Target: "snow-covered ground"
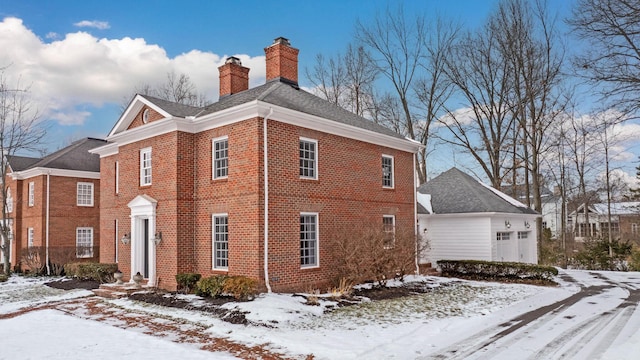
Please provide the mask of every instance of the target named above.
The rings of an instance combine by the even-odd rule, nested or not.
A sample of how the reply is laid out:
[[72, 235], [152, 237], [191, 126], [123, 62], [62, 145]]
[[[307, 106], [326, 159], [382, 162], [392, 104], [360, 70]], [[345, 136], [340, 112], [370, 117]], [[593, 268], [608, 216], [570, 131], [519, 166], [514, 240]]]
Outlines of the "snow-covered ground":
[[[155, 306], [126, 299], [106, 300], [87, 298], [88, 292], [82, 290], [66, 291], [47, 288], [40, 280], [12, 277], [8, 283], [0, 284], [0, 334], [3, 344], [0, 348], [0, 359], [54, 358], [81, 359], [90, 353], [92, 358], [192, 358], [225, 359], [246, 356], [234, 351], [211, 351], [219, 348], [203, 346], [203, 339], [219, 339], [253, 349], [261, 347], [273, 354], [301, 359], [312, 353], [315, 359], [434, 359], [463, 358], [490, 359], [537, 358], [572, 358], [631, 359], [640, 352], [640, 310], [633, 304], [640, 288], [640, 273], [564, 271], [558, 279], [560, 287], [548, 287], [463, 281], [434, 277], [414, 277], [409, 280], [426, 282], [434, 291], [405, 298], [371, 302], [325, 311], [337, 303], [327, 300], [318, 306], [304, 305], [305, 299], [291, 294], [263, 294], [253, 301], [242, 303], [226, 303], [224, 307], [245, 312], [248, 320], [257, 325], [238, 325], [227, 323], [207, 313]], [[187, 329], [198, 334], [201, 343], [191, 343], [165, 329], [159, 332], [158, 324], [178, 324], [170, 329]], [[126, 320], [118, 322], [105, 315], [104, 308]], [[155, 324], [142, 326], [143, 319], [155, 319]], [[97, 315], [95, 303], [104, 311]], [[35, 306], [44, 310], [27, 311]], [[60, 305], [46, 307], [49, 302]]]

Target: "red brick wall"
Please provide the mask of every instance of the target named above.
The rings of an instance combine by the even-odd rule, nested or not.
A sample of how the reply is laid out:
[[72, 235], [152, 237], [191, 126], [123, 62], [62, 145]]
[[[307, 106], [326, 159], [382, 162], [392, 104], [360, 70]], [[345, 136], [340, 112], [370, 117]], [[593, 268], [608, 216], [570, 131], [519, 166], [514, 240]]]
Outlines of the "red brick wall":
[[[196, 272], [206, 275], [225, 273], [250, 276], [264, 284], [263, 255], [264, 190], [263, 185], [262, 118], [255, 118], [194, 134], [174, 132], [120, 147], [118, 154], [101, 159], [101, 233], [104, 239], [101, 248], [102, 262], [114, 262], [114, 219], [118, 220], [118, 237], [130, 232], [130, 210], [126, 205], [136, 196], [146, 194], [157, 200], [157, 230], [162, 231], [163, 239], [157, 249], [157, 272], [162, 288], [175, 289], [175, 273]], [[397, 228], [413, 229], [414, 213], [413, 154], [277, 122], [269, 120], [269, 258], [270, 282], [274, 290], [301, 289], [329, 281], [333, 275], [327, 237], [335, 226], [357, 226], [363, 223], [382, 222], [382, 214], [395, 215]], [[299, 212], [317, 212], [319, 216], [319, 267], [311, 269], [301, 269], [299, 247]], [[212, 270], [212, 214], [228, 213], [229, 225], [229, 271]], [[299, 140], [300, 136], [318, 140], [318, 180], [299, 179]], [[212, 139], [228, 136], [229, 152], [229, 173], [226, 179], [212, 179]], [[152, 186], [139, 187], [139, 149], [152, 146]], [[381, 154], [394, 155], [394, 189], [382, 189]], [[130, 275], [130, 246], [118, 242], [119, 266], [126, 276]], [[119, 194], [115, 194], [115, 161], [119, 162]]]
[[[22, 179], [23, 184], [21, 196], [22, 200], [22, 219], [21, 230], [23, 239], [22, 239], [24, 246], [27, 246], [28, 228], [34, 228], [34, 246], [45, 246], [45, 237], [44, 233], [45, 227], [45, 213], [46, 207], [44, 194], [46, 190], [46, 175], [42, 175], [23, 180]], [[34, 182], [34, 206], [28, 206], [28, 191], [30, 182]]]
[[159, 120], [164, 118], [164, 116], [151, 108], [144, 106], [142, 109], [136, 116], [130, 125], [129, 124], [128, 130], [144, 125], [143, 121], [142, 120], [144, 111], [148, 109], [149, 110], [149, 114], [148, 123]]

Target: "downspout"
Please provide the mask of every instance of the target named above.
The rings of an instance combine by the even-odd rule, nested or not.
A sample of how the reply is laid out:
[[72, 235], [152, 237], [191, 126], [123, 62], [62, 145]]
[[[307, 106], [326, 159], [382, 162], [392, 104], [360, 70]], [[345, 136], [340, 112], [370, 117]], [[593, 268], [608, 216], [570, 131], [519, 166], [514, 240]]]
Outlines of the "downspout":
[[50, 203], [50, 175], [51, 171], [47, 171], [47, 185], [46, 189], [47, 193], [46, 208], [46, 225], [45, 229], [46, 245], [46, 263], [47, 275], [51, 276], [49, 261], [49, 222], [50, 206], [49, 201]]
[[269, 237], [268, 204], [269, 195], [268, 188], [269, 190], [268, 173], [268, 159], [267, 126], [267, 119], [273, 114], [273, 110], [271, 107], [268, 114], [263, 119], [263, 159], [264, 167], [263, 165], [264, 177], [264, 271], [265, 283], [268, 293], [272, 292], [269, 281], [268, 252]]
[[[416, 196], [417, 188], [417, 181], [416, 160], [416, 153], [413, 157], [413, 165], [414, 173], [413, 180], [414, 185], [413, 192], [414, 217], [414, 224], [413, 229], [414, 227], [415, 251], [415, 258], [416, 274], [420, 274], [419, 267], [419, 242], [422, 240], [418, 238], [418, 231], [417, 208], [417, 200]], [[426, 175], [425, 178], [426, 181]]]

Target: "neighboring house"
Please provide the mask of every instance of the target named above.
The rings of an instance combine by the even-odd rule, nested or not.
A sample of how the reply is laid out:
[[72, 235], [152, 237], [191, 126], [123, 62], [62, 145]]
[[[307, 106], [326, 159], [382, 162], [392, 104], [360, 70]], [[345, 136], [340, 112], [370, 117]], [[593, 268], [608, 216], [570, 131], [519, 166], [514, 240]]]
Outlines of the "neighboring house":
[[418, 188], [418, 232], [426, 243], [426, 248], [422, 253], [420, 260], [423, 264], [430, 263], [434, 264], [441, 260], [465, 260], [510, 261], [530, 263], [537, 263], [537, 236], [535, 222], [539, 215], [525, 205], [501, 192], [480, 182], [456, 168], [452, 168], [424, 184]]
[[[556, 188], [553, 192], [545, 187], [541, 187], [541, 200], [542, 206], [541, 210], [542, 222], [542, 227], [550, 229], [552, 238], [558, 238], [562, 230], [562, 198], [560, 195], [560, 190]], [[516, 199], [521, 202], [526, 204], [526, 189], [525, 185], [516, 185], [516, 195], [513, 194], [513, 187], [509, 185], [502, 186], [502, 191], [506, 194]], [[533, 197], [531, 200], [531, 208], [533, 208]]]
[[74, 142], [70, 145], [43, 158], [34, 158], [18, 156], [7, 156], [9, 167], [7, 174], [7, 207], [11, 229], [11, 265], [21, 263], [22, 267], [34, 265], [33, 260], [45, 265], [48, 257], [54, 265], [86, 259], [98, 260], [99, 232], [99, 156], [88, 153], [90, 149], [106, 144], [104, 140], [89, 138]]
[[220, 68], [220, 101], [202, 108], [182, 105], [142, 95], [135, 96], [106, 139], [109, 144], [91, 151], [101, 156], [101, 261], [116, 262], [128, 278], [139, 272], [153, 285], [168, 289], [176, 289], [175, 274], [194, 271], [207, 276], [214, 274], [243, 275], [256, 279], [262, 286], [277, 289], [303, 289], [329, 281], [336, 275], [330, 237], [336, 230], [368, 223], [384, 226], [391, 220], [394, 226], [415, 231], [415, 201], [414, 156], [420, 145], [376, 124], [333, 105], [299, 88], [298, 83], [298, 50], [291, 47], [287, 39], [279, 38], [266, 49], [266, 84], [248, 89], [248, 69], [232, 56]]
[[[588, 205], [588, 226], [584, 210], [584, 204], [580, 205], [577, 210], [573, 211], [569, 216], [569, 227], [573, 230], [576, 241], [583, 241], [589, 237], [596, 238], [598, 237], [607, 238], [609, 233], [608, 208], [606, 203], [597, 203]], [[640, 245], [640, 202], [613, 202], [611, 205], [611, 228], [613, 237], [624, 241], [628, 240]]]

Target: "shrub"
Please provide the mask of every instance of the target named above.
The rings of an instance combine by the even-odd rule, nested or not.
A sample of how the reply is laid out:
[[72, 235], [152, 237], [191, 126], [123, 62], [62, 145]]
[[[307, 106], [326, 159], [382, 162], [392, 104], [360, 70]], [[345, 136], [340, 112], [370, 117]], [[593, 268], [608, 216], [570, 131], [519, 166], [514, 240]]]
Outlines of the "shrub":
[[9, 278], [10, 277], [3, 273], [1, 274], [0, 275], [0, 282], [4, 282], [8, 281]]
[[200, 296], [209, 297], [217, 297], [223, 294], [224, 283], [228, 276], [220, 275], [212, 276], [200, 279], [196, 284], [196, 294]]
[[627, 242], [622, 242], [618, 240], [614, 240], [610, 242], [606, 239], [596, 239], [585, 242], [583, 250], [579, 251], [575, 258], [577, 262], [578, 267], [589, 270], [609, 270], [613, 271], [618, 270], [627, 270], [626, 258], [632, 253], [632, 246]]
[[113, 281], [113, 274], [118, 268], [116, 263], [96, 263], [86, 262], [84, 263], [69, 263], [64, 266], [65, 275], [78, 278], [82, 280], [90, 280], [97, 281], [101, 283], [104, 283]]
[[223, 283], [223, 293], [228, 294], [239, 300], [246, 300], [251, 296], [255, 295], [256, 291], [256, 281], [252, 279], [245, 276], [232, 276], [225, 279]]
[[640, 248], [638, 247], [634, 247], [631, 252], [628, 263], [629, 263], [629, 270], [634, 271], [640, 271]]
[[441, 270], [443, 275], [449, 276], [470, 277], [497, 280], [503, 279], [518, 280], [532, 280], [553, 281], [553, 277], [558, 275], [558, 271], [555, 267], [531, 264], [508, 262], [498, 262], [471, 260], [441, 260], [437, 262]]
[[195, 287], [197, 283], [201, 278], [201, 274], [195, 273], [180, 273], [175, 276], [178, 286], [180, 291], [186, 294], [190, 293]]

